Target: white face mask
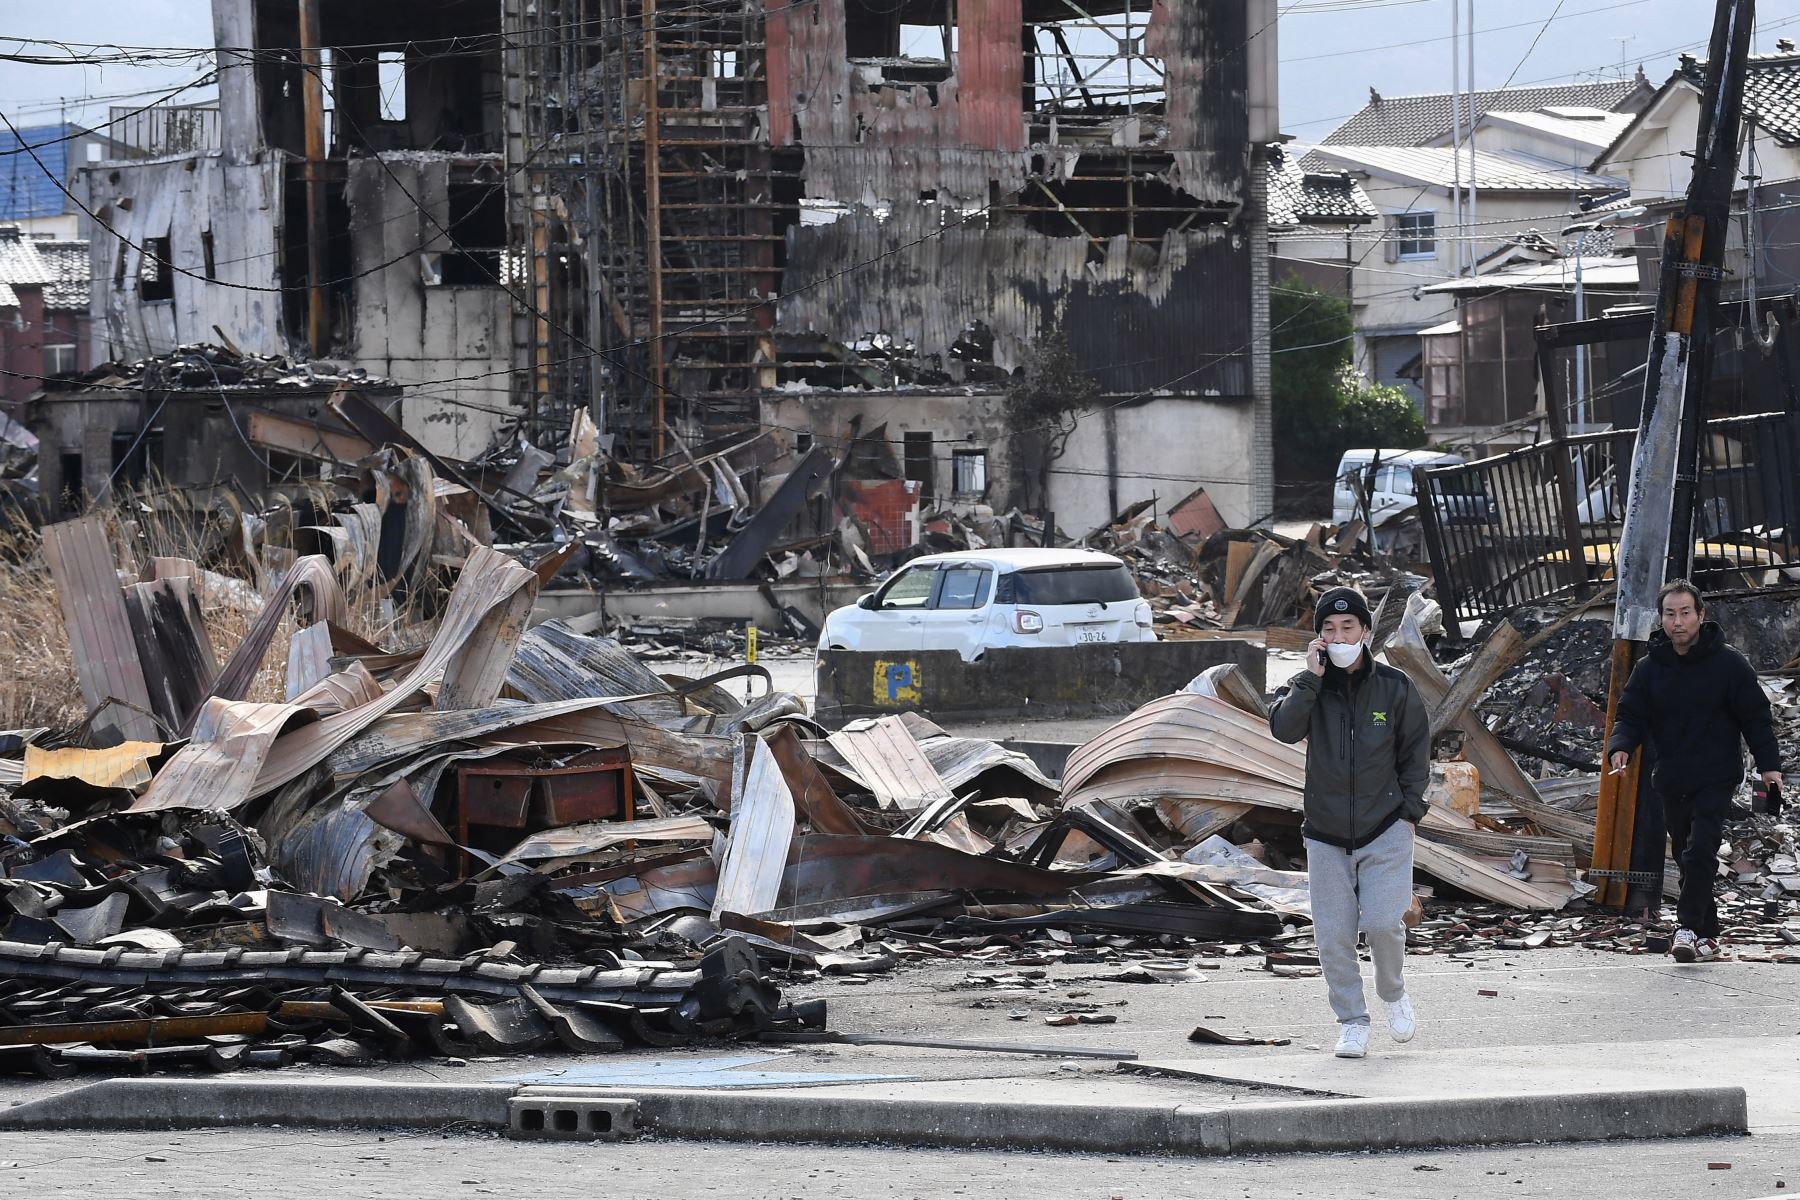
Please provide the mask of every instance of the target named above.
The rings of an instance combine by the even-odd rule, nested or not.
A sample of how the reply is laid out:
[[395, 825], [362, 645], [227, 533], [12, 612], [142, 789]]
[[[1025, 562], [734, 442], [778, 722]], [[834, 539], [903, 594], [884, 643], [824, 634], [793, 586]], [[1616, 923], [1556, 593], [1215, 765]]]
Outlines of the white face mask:
[[1359, 643], [1333, 643], [1326, 646], [1328, 657], [1333, 664], [1342, 669], [1348, 669], [1362, 657], [1363, 645]]

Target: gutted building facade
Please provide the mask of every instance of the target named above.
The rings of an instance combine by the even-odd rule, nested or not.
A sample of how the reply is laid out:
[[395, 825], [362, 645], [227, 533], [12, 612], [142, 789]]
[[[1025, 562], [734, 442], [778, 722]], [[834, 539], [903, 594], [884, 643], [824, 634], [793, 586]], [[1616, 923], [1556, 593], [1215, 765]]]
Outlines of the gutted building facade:
[[[1261, 148], [1275, 139], [1275, 7], [1272, 0], [898, 0], [766, 5], [749, 0], [507, 0], [508, 176], [514, 188], [515, 243], [529, 248], [530, 301], [518, 330], [520, 407], [586, 401], [625, 454], [658, 457], [689, 438], [762, 423], [799, 451], [823, 443], [841, 456], [853, 440], [884, 424], [906, 473], [929, 496], [1055, 510], [1064, 528], [1087, 528], [1139, 499], [1182, 497], [1202, 484], [1231, 521], [1252, 521], [1270, 512], [1267, 326], [1268, 240]], [[1043, 357], [1072, 355], [1080, 376], [1069, 389], [1088, 397], [1073, 413], [1007, 398]]]
[[105, 223], [92, 240], [94, 357], [129, 361], [195, 342], [227, 340], [246, 353], [309, 355], [350, 364], [392, 379], [419, 398], [407, 408], [408, 429], [435, 451], [456, 457], [478, 454], [509, 414], [512, 294], [503, 277], [507, 231], [503, 149], [503, 90], [499, 0], [388, 0], [376, 5], [330, 0], [213, 0], [220, 68], [218, 113], [175, 153], [96, 164], [84, 171], [87, 203]]

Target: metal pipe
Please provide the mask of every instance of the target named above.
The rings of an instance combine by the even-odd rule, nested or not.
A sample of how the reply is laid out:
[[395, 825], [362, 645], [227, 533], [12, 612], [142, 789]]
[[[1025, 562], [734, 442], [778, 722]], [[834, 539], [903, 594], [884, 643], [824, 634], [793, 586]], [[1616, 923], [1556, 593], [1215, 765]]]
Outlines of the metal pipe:
[[1467, 189], [1468, 214], [1470, 234], [1469, 250], [1472, 276], [1478, 277], [1480, 273], [1479, 220], [1476, 150], [1476, 126], [1479, 119], [1476, 100], [1475, 61], [1476, 28], [1475, 23], [1475, 0], [1468, 0], [1468, 39], [1466, 85], [1468, 90], [1468, 139], [1469, 169]]
[[[1461, 0], [1451, 0], [1452, 33], [1451, 38], [1452, 66], [1453, 151], [1452, 224], [1455, 234], [1455, 274], [1462, 274], [1464, 248], [1463, 237], [1463, 207], [1461, 161], [1461, 146], [1463, 135], [1461, 100], [1462, 83], [1459, 46], [1461, 17]], [[1465, 412], [1467, 405], [1467, 392], [1466, 355], [1463, 383]]]

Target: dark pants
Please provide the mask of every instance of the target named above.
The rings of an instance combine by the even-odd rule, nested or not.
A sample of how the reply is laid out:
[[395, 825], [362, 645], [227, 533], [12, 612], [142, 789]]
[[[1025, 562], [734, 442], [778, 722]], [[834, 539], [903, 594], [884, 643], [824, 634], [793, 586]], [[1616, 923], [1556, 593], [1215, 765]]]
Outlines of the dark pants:
[[1681, 885], [1677, 908], [1680, 927], [1693, 930], [1701, 938], [1718, 938], [1719, 926], [1713, 886], [1718, 872], [1718, 851], [1721, 843], [1723, 822], [1736, 789], [1735, 785], [1712, 785], [1689, 793], [1661, 795], [1673, 858], [1680, 872]]

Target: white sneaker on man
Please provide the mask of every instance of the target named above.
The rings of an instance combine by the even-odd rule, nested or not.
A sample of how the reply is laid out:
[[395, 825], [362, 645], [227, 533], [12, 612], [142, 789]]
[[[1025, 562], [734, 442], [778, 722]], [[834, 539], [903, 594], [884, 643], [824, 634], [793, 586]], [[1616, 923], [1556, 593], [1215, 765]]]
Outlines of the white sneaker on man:
[[1403, 994], [1399, 999], [1386, 1005], [1388, 1025], [1392, 1039], [1398, 1043], [1407, 1043], [1414, 1037], [1416, 1030], [1416, 1015], [1408, 995]]
[[1366, 1023], [1347, 1023], [1340, 1026], [1340, 1036], [1335, 1049], [1336, 1058], [1359, 1059], [1365, 1057], [1371, 1027]]
[[1719, 960], [1722, 956], [1722, 952], [1719, 942], [1712, 938], [1699, 938], [1695, 944], [1695, 962], [1711, 962]]
[[1694, 963], [1698, 955], [1698, 937], [1692, 929], [1680, 928], [1675, 935], [1670, 952], [1676, 963]]

